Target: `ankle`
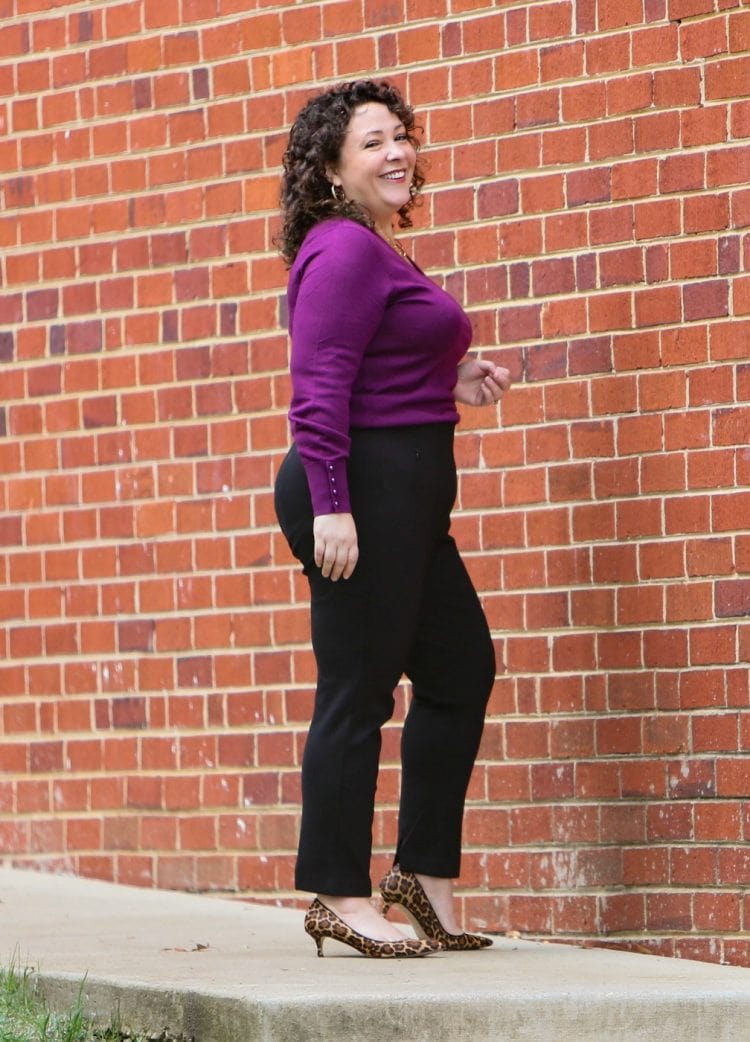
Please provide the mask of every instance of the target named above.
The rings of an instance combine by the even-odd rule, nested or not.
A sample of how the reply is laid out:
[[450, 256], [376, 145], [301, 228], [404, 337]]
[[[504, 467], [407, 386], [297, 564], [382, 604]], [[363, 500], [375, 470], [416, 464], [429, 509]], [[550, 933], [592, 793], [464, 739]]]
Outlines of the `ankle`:
[[449, 878], [430, 876], [414, 873], [417, 878], [439, 921], [445, 930], [450, 933], [460, 933], [461, 929], [456, 914], [454, 906], [453, 880]]
[[432, 893], [441, 897], [452, 898], [454, 887], [453, 878], [432, 876], [419, 873], [413, 873], [422, 886], [425, 891]]
[[359, 912], [365, 911], [372, 906], [369, 898], [361, 897], [352, 897], [333, 895], [317, 894], [318, 900], [327, 907], [341, 914], [355, 914]]

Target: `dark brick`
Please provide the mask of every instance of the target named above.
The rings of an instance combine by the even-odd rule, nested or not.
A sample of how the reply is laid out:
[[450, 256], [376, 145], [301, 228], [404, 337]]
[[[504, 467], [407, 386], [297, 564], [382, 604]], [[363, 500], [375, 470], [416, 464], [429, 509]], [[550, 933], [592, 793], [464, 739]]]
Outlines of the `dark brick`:
[[718, 580], [715, 585], [715, 610], [717, 617], [724, 618], [750, 615], [750, 579]]

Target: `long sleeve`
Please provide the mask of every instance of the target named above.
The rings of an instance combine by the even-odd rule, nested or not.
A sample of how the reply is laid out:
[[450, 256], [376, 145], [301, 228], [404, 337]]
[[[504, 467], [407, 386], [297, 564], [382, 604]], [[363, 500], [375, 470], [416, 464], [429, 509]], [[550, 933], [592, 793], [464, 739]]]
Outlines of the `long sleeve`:
[[350, 405], [352, 389], [366, 350], [382, 322], [388, 300], [389, 282], [383, 273], [372, 232], [352, 222], [338, 222], [319, 229], [310, 244], [305, 243], [290, 288], [291, 333], [292, 339], [291, 370], [293, 391], [290, 415], [292, 433], [306, 472], [315, 514], [351, 511], [346, 464], [350, 449]]

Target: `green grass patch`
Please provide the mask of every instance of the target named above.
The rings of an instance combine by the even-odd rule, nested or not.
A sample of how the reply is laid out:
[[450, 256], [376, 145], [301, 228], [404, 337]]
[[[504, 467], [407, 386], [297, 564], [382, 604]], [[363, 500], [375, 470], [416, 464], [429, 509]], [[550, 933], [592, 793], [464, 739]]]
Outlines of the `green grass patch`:
[[20, 969], [12, 962], [7, 970], [0, 968], [0, 1042], [192, 1042], [185, 1035], [171, 1035], [167, 1030], [156, 1033], [144, 1033], [132, 1032], [121, 1024], [119, 1014], [115, 1011], [106, 1027], [97, 1024], [85, 1012], [83, 1000], [83, 981], [75, 1002], [61, 1014], [51, 1010], [45, 998], [40, 994], [34, 972], [28, 968]]

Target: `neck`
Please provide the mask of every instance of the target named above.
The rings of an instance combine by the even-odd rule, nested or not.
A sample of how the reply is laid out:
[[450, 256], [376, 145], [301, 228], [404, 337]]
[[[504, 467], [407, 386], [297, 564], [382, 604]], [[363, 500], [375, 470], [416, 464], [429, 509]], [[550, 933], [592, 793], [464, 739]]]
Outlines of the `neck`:
[[375, 231], [396, 253], [406, 260], [409, 259], [408, 255], [402, 245], [395, 237], [392, 228], [389, 228], [387, 233], [379, 225], [375, 225]]
[[376, 230], [381, 236], [389, 241], [393, 241], [394, 235], [391, 219], [390, 219], [385, 222], [376, 222], [375, 227]]

